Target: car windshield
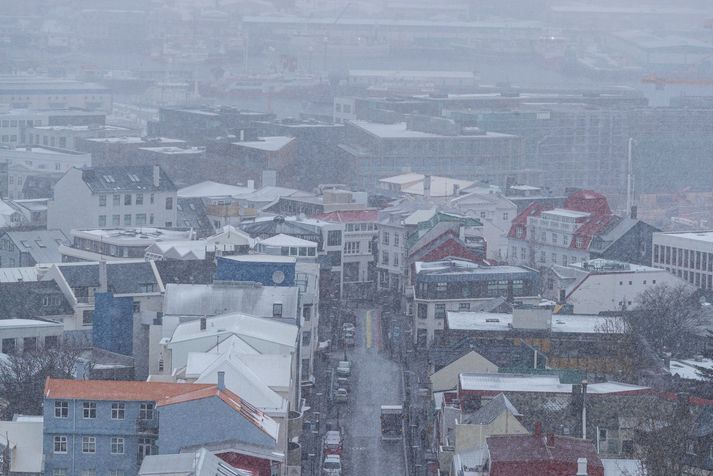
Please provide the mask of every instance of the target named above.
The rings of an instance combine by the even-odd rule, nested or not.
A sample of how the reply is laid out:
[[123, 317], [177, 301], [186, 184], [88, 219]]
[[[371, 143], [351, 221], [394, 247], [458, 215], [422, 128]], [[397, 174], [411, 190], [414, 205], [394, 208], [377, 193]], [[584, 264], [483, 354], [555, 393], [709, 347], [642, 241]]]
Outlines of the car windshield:
[[338, 461], [325, 461], [324, 466], [325, 469], [341, 469], [341, 463]]

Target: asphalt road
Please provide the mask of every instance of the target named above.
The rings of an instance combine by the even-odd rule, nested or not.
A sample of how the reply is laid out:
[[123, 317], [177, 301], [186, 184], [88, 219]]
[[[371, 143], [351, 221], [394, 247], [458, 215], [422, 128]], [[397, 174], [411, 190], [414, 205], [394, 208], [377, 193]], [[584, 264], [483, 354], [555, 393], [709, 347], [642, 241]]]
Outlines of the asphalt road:
[[353, 363], [353, 369], [349, 405], [343, 405], [340, 411], [342, 423], [346, 433], [344, 459], [345, 474], [351, 476], [367, 475], [372, 476], [391, 475], [398, 476], [406, 474], [402, 441], [382, 442], [380, 431], [380, 406], [386, 404], [402, 404], [401, 379], [400, 367], [384, 353], [379, 311], [375, 310], [360, 310], [357, 314], [356, 346], [347, 352], [349, 358]]

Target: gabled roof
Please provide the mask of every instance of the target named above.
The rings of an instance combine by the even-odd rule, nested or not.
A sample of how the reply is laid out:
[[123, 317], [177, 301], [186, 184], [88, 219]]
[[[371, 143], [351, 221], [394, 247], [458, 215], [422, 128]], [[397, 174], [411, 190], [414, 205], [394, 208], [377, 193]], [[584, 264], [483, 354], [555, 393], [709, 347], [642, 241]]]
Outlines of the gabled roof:
[[69, 241], [62, 231], [58, 230], [33, 230], [31, 231], [9, 231], [5, 233], [13, 242], [19, 251], [24, 253], [28, 253], [36, 263], [58, 263], [62, 262], [62, 256], [58, 249], [60, 244], [65, 244]]
[[370, 222], [376, 223], [378, 219], [378, 210], [350, 210], [348, 211], [335, 211], [321, 214], [311, 217], [312, 218], [328, 222], [339, 223]]
[[495, 435], [487, 437], [487, 444], [490, 454], [491, 464], [495, 466], [499, 463], [523, 463], [564, 462], [576, 465], [578, 458], [587, 458], [589, 468], [604, 468], [592, 442], [588, 440], [583, 440], [576, 438], [557, 435], [554, 439], [554, 445], [547, 447], [545, 435], [527, 435]]
[[[120, 294], [137, 294], [146, 292], [143, 285], [156, 285], [155, 290], [158, 291], [158, 282], [150, 262], [144, 261], [134, 261], [130, 262], [107, 262], [107, 280], [109, 292]], [[78, 263], [65, 263], [57, 266], [70, 288], [85, 287], [99, 287], [99, 264], [95, 262], [80, 262]]]
[[139, 471], [139, 476], [174, 476], [178, 475], [189, 476], [253, 476], [254, 473], [238, 469], [233, 467], [208, 451], [204, 448], [202, 448], [194, 453], [185, 453], [158, 455], [151, 455], [144, 458]]
[[215, 385], [135, 381], [85, 380], [76, 380], [48, 378], [45, 384], [44, 397], [48, 399], [75, 399], [109, 401], [157, 401], [183, 394], [203, 389], [215, 389]]
[[108, 193], [128, 191], [143, 192], [176, 191], [176, 187], [169, 177], [163, 170], [159, 168], [159, 181], [158, 186], [154, 185], [154, 166], [124, 166], [120, 167], [94, 167], [81, 169], [82, 179], [87, 185], [93, 193]]
[[467, 424], [482, 425], [486, 425], [490, 424], [500, 415], [504, 412], [509, 412], [514, 416], [522, 416], [519, 412], [503, 393], [501, 393], [484, 405], [474, 413], [465, 416], [462, 422]]
[[259, 429], [272, 438], [276, 442], [278, 438], [278, 433], [279, 427], [278, 423], [228, 389], [219, 389], [214, 385], [184, 384], [185, 385], [199, 386], [202, 388], [196, 388], [192, 391], [173, 395], [162, 399], [156, 402], [158, 407], [173, 405], [193, 401], [216, 397], [233, 409]]
[[0, 315], [2, 319], [20, 318], [29, 319], [73, 314], [73, 308], [55, 281], [51, 281], [5, 282], [0, 284]]
[[317, 243], [299, 238], [284, 234], [279, 234], [262, 240], [257, 244], [265, 246], [304, 247], [316, 247]]

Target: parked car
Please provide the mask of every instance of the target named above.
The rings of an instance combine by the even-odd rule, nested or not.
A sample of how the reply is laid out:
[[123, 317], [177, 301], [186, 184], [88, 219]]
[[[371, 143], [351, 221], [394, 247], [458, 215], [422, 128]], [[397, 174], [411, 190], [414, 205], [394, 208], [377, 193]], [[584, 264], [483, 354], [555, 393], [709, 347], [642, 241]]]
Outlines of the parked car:
[[345, 332], [344, 337], [344, 343], [348, 346], [354, 346], [355, 344], [355, 336], [353, 332]]
[[335, 394], [334, 399], [336, 403], [347, 403], [348, 401], [348, 393], [347, 389], [343, 388], [338, 388], [335, 392]]
[[348, 377], [351, 373], [351, 363], [348, 361], [339, 361], [336, 370], [338, 376]]
[[349, 378], [347, 377], [338, 377], [337, 380], [337, 388], [343, 388], [349, 390], [351, 386], [350, 385]]
[[335, 454], [340, 456], [343, 448], [341, 435], [340, 431], [334, 431], [327, 431], [324, 438], [323, 446], [325, 455]]
[[322, 471], [324, 476], [342, 476], [342, 470], [341, 459], [339, 455], [327, 455], [324, 460]]

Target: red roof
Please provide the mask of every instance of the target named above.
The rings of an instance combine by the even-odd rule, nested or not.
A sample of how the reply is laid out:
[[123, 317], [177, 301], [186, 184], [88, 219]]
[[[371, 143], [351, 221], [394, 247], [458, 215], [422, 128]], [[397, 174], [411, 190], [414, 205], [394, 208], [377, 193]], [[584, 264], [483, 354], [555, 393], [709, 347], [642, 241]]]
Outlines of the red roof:
[[522, 234], [518, 239], [527, 239], [527, 219], [531, 216], [540, 216], [542, 212], [550, 209], [553, 207], [548, 207], [538, 202], [533, 202], [529, 205], [513, 219], [511, 227], [508, 234], [508, 237], [513, 238], [517, 237], [516, 234], [516, 230], [521, 227], [523, 231]]
[[376, 222], [378, 219], [378, 210], [354, 210], [352, 211], [337, 211], [315, 215], [312, 218], [329, 222], [340, 223], [365, 222]]
[[[610, 224], [618, 218], [617, 216], [610, 214], [606, 215], [594, 215], [587, 219], [576, 231], [570, 243], [570, 248], [588, 249], [590, 243], [592, 238], [606, 230]], [[580, 238], [581, 243], [579, 247], [576, 246], [577, 242], [577, 238]]]
[[[199, 385], [201, 388], [167, 397], [157, 402], [158, 407], [188, 402], [206, 398], [217, 397], [240, 414], [257, 427], [270, 436], [276, 438], [277, 436], [268, 431], [265, 427], [265, 423], [269, 418], [264, 415], [260, 410], [247, 402], [242, 400], [238, 395], [227, 389], [220, 390], [214, 385]], [[198, 386], [193, 383], [188, 385]]]
[[[491, 474], [501, 476], [505, 475], [546, 474], [552, 475], [567, 474], [572, 475], [577, 473], [577, 459], [586, 458], [588, 462], [588, 475], [603, 475], [603, 465], [592, 441], [570, 437], [538, 434], [527, 435], [504, 435], [490, 436], [486, 439], [491, 461]], [[548, 443], [548, 438], [552, 438]]]
[[608, 215], [612, 213], [611, 209], [609, 207], [607, 198], [600, 193], [590, 190], [579, 190], [569, 195], [565, 202], [564, 207], [566, 209], [590, 213], [593, 215]]
[[215, 385], [205, 384], [178, 383], [131, 381], [85, 380], [72, 380], [47, 378], [44, 392], [45, 398], [54, 399], [74, 399], [97, 400], [126, 401], [157, 401], [202, 389], [215, 388]]

